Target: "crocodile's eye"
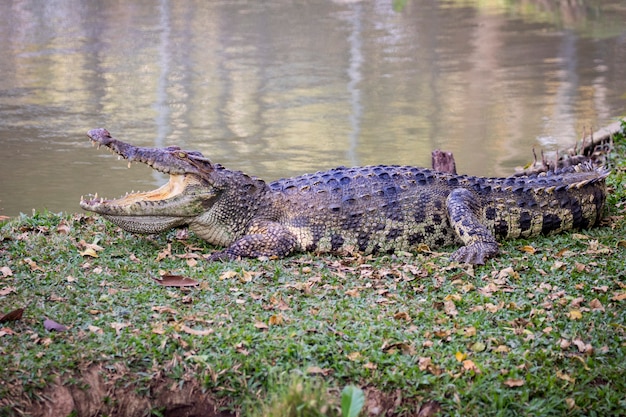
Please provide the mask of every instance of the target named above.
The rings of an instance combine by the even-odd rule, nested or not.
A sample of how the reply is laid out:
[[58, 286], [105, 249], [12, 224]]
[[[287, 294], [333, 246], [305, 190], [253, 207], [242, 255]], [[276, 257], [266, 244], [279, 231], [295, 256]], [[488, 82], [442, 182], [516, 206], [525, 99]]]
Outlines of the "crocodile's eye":
[[187, 154], [186, 153], [181, 151], [182, 152], [178, 152], [178, 157], [182, 159], [186, 158], [187, 156]]

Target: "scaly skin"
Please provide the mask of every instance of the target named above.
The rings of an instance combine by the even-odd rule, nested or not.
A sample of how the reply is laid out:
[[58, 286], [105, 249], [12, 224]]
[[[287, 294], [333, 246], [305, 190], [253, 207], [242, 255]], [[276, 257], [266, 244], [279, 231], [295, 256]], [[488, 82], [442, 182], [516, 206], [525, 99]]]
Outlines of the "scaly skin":
[[407, 166], [372, 166], [349, 168], [341, 167], [327, 171], [279, 180], [268, 184], [259, 179], [212, 163], [198, 152], [184, 151], [177, 147], [161, 148], [139, 148], [112, 138], [106, 129], [94, 129], [87, 134], [94, 143], [106, 146], [125, 159], [144, 163], [159, 171], [170, 174], [170, 183], [152, 192], [130, 194], [117, 200], [81, 199], [82, 209], [98, 213], [126, 230], [137, 233], [155, 233], [179, 226], [187, 226], [202, 238], [225, 249], [212, 255], [212, 259], [269, 256], [283, 257], [297, 251], [340, 252], [351, 250], [372, 253], [415, 250], [420, 244], [433, 248], [451, 245], [463, 245], [451, 255], [454, 261], [479, 264], [498, 253], [497, 240], [556, 233], [570, 229], [591, 227], [600, 221], [606, 196], [606, 170], [583, 164], [553, 172], [503, 178], [485, 178], [451, 174]]

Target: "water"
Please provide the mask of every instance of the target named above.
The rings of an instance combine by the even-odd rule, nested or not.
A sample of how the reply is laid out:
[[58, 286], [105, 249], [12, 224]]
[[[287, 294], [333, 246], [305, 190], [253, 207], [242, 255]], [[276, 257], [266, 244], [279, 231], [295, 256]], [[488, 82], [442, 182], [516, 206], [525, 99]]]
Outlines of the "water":
[[13, 0], [0, 3], [0, 215], [13, 216], [32, 209], [77, 212], [80, 195], [95, 192], [113, 198], [127, 191], [151, 189], [165, 180], [150, 169], [134, 165], [130, 170], [107, 152], [91, 149], [85, 134], [91, 128], [106, 127], [118, 138], [142, 146], [177, 145], [202, 152], [215, 161], [269, 180], [338, 166], [386, 163], [430, 166], [430, 152], [437, 147], [454, 152], [460, 172], [481, 175], [505, 175], [532, 158], [532, 147], [553, 151], [571, 146], [584, 132], [610, 123], [626, 112], [626, 6], [622, 0], [562, 2], [519, 0], [294, 1], [177, 1]]

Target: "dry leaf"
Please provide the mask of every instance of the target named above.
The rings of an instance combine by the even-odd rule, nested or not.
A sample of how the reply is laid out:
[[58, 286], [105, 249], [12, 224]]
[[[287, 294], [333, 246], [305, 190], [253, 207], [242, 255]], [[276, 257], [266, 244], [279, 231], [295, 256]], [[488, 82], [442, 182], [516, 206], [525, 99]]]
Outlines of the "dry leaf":
[[574, 398], [571, 398], [569, 397], [565, 399], [565, 401], [567, 405], [569, 410], [571, 410], [575, 408], [576, 406]]
[[454, 317], [458, 316], [458, 312], [453, 301], [451, 300], [447, 300], [443, 302], [444, 306], [444, 312], [448, 315]]
[[219, 278], [220, 280], [231, 279], [237, 276], [239, 274], [235, 271], [233, 270], [229, 270], [224, 272], [219, 276]]
[[181, 330], [186, 333], [189, 334], [197, 336], [207, 336], [213, 333], [214, 331], [213, 329], [197, 330], [189, 327], [185, 325], [181, 325]]
[[99, 334], [103, 334], [103, 330], [99, 327], [91, 325], [89, 325], [87, 329], [93, 333]]
[[53, 320], [46, 318], [44, 321], [44, 328], [49, 331], [53, 331], [62, 332], [67, 330], [67, 327], [63, 325], [58, 323]]
[[474, 326], [471, 326], [464, 328], [463, 331], [464, 336], [468, 337], [472, 337], [475, 336], [477, 331], [475, 327]]
[[593, 352], [593, 348], [591, 344], [587, 344], [583, 341], [580, 339], [574, 339], [572, 342], [577, 348], [580, 353], [589, 353]]
[[486, 347], [485, 343], [478, 341], [471, 345], [470, 348], [473, 352], [481, 352], [485, 350], [486, 348]]
[[362, 356], [360, 352], [356, 351], [354, 352], [352, 352], [346, 355], [349, 360], [354, 361], [360, 360]]
[[29, 258], [25, 258], [24, 261], [30, 268], [32, 272], [37, 271], [45, 272], [44, 271], [44, 269], [40, 267], [36, 264], [36, 262]]
[[521, 379], [508, 379], [504, 381], [504, 385], [505, 385], [509, 387], [519, 387], [524, 385], [525, 384], [525, 380]]
[[425, 371], [426, 370], [430, 367], [432, 366], [432, 359], [429, 357], [420, 357], [418, 360], [418, 366], [421, 371]]
[[269, 328], [269, 326], [265, 323], [260, 321], [256, 321], [254, 325], [255, 327], [256, 328], [260, 330], [268, 330]]
[[579, 320], [582, 318], [582, 314], [581, 311], [575, 309], [571, 309], [567, 315], [571, 320]]
[[306, 373], [308, 374], [317, 375], [321, 375], [326, 376], [333, 372], [332, 371], [331, 369], [326, 369], [316, 366], [311, 366], [307, 368]]
[[159, 262], [164, 259], [171, 255], [171, 244], [168, 244], [166, 248], [159, 252], [156, 258], [156, 262]]
[[99, 257], [97, 253], [93, 248], [89, 247], [83, 251], [79, 251], [79, 254], [84, 257], [87, 256], [95, 258], [97, 258]]
[[556, 375], [558, 378], [570, 383], [574, 383], [575, 382], [575, 378], [573, 378], [569, 375], [559, 370], [557, 372], [556, 370]]
[[399, 312], [394, 314], [394, 319], [401, 320], [409, 321], [411, 320], [409, 314], [406, 312]]
[[455, 357], [458, 362], [462, 362], [463, 361], [467, 358], [467, 354], [459, 351], [458, 350], [455, 354]]
[[5, 266], [1, 267], [0, 268], [0, 272], [4, 278], [14, 275], [13, 274], [12, 271], [9, 267]]
[[611, 299], [611, 300], [616, 301], [621, 301], [626, 300], [626, 292], [622, 293], [615, 293], [615, 294]]
[[69, 234], [69, 233], [71, 229], [70, 227], [64, 219], [63, 221], [61, 221], [56, 230], [58, 234]]
[[597, 299], [593, 299], [589, 304], [592, 310], [596, 311], [600, 311], [604, 312], [605, 310], [601, 302], [596, 298]]
[[0, 328], [0, 337], [2, 337], [6, 335], [14, 335], [15, 333], [11, 328], [5, 327], [4, 328]]
[[390, 354], [395, 354], [399, 349], [401, 353], [411, 355], [415, 354], [415, 349], [409, 344], [405, 342], [395, 342], [390, 344], [384, 343], [382, 347], [383, 352]]
[[130, 326], [130, 323], [122, 323], [114, 322], [110, 324], [110, 327], [114, 329], [115, 330], [117, 335], [119, 335], [122, 329], [123, 329]]
[[498, 345], [493, 351], [497, 353], [507, 353], [511, 350], [510, 349], [508, 346], [504, 345]]
[[533, 246], [527, 245], [523, 246], [518, 249], [529, 254], [533, 254], [537, 251], [536, 250]]
[[470, 371], [474, 371], [475, 373], [479, 373], [481, 372], [479, 368], [476, 366], [474, 362], [468, 359], [467, 359], [463, 361], [463, 366], [464, 370]]
[[377, 365], [373, 363], [369, 362], [368, 362], [363, 365], [363, 368], [371, 370], [375, 370], [377, 369]]
[[0, 289], [0, 296], [5, 296], [13, 292], [16, 292], [16, 288], [14, 287], [6, 287], [2, 289]]
[[359, 293], [358, 289], [352, 289], [350, 290], [346, 290], [344, 294], [354, 298], [359, 297]]
[[8, 313], [1, 316], [0, 317], [0, 323], [8, 322], [11, 321], [16, 321], [21, 319], [23, 314], [24, 310], [23, 308], [19, 308], [17, 309], [12, 311]]
[[200, 283], [190, 278], [182, 276], [165, 274], [160, 277], [160, 279], [154, 278], [153, 277], [154, 281], [163, 286], [168, 287], [185, 287], [196, 286]]
[[284, 318], [281, 313], [277, 315], [272, 315], [269, 319], [269, 325], [282, 325], [284, 322]]

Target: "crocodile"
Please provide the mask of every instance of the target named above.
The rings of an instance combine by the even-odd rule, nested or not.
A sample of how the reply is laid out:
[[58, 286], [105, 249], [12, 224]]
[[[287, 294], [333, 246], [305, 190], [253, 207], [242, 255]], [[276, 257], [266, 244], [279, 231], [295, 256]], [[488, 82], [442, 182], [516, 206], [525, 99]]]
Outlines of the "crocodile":
[[605, 180], [610, 171], [590, 164], [581, 164], [547, 172], [498, 178], [459, 175], [410, 166], [386, 165], [338, 168], [269, 182], [212, 162], [198, 151], [187, 151], [175, 146], [160, 148], [137, 147], [116, 139], [104, 128], [88, 131], [89, 139], [98, 146], [102, 145], [129, 162], [143, 163], [162, 173], [169, 174], [169, 182], [154, 191], [132, 193], [117, 199], [107, 199], [90, 196], [81, 199], [80, 206], [85, 210], [97, 213], [126, 231], [147, 234], [159, 233], [175, 227], [186, 226], [202, 239], [223, 248], [210, 255], [209, 260], [231, 260], [243, 257], [285, 257], [296, 252], [336, 253], [359, 252], [370, 254], [431, 249], [455, 245], [461, 246], [451, 254], [451, 260], [461, 263], [484, 264], [485, 260], [498, 254], [500, 240], [547, 235], [571, 229], [583, 229], [596, 225], [600, 221], [607, 194]]

